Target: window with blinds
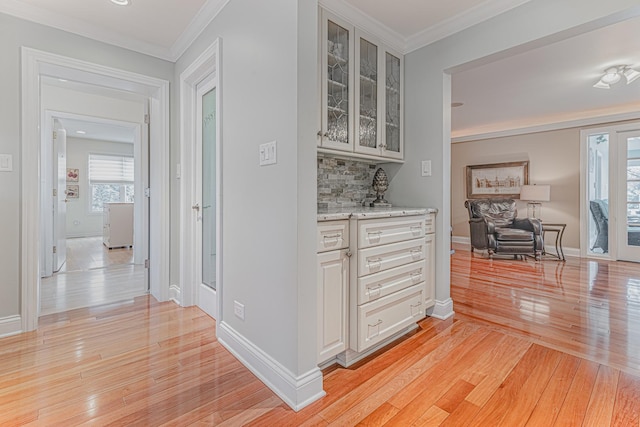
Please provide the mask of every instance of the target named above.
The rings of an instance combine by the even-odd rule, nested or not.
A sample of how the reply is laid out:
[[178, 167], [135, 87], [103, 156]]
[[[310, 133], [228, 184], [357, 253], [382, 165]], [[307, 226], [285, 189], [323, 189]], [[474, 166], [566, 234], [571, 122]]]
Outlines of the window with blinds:
[[98, 213], [103, 212], [104, 203], [122, 202], [131, 203], [134, 201], [134, 161], [133, 157], [117, 155], [109, 155], [89, 154], [88, 165], [88, 175], [90, 190], [89, 208], [91, 212]]

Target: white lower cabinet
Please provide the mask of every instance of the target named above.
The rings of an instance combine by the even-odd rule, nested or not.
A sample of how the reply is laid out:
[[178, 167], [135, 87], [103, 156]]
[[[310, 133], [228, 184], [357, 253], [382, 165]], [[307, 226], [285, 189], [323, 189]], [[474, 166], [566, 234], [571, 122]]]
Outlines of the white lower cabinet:
[[349, 221], [323, 221], [318, 223], [318, 363], [325, 362], [337, 356], [339, 363], [347, 366], [355, 362], [411, 328], [426, 315], [426, 310], [435, 304], [435, 237], [434, 230], [435, 214], [397, 216], [389, 218], [359, 218], [354, 214]]
[[348, 297], [349, 275], [349, 249], [342, 249], [318, 253], [317, 279], [318, 329], [318, 364], [334, 357], [339, 353], [346, 350], [348, 341]]

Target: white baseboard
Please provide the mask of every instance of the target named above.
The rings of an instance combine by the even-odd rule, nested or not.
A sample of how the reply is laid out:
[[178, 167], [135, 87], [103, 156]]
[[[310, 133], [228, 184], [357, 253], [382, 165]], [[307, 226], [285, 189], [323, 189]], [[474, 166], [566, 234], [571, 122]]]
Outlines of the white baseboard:
[[304, 374], [296, 376], [274, 359], [237, 332], [222, 320], [217, 329], [218, 340], [253, 373], [296, 412], [324, 396], [322, 371], [316, 367]]
[[[471, 250], [470, 243], [470, 238], [463, 236], [452, 236], [452, 242], [459, 244], [466, 245], [462, 250]], [[580, 248], [564, 248], [563, 246], [563, 250], [565, 257], [580, 257]], [[545, 245], [545, 251], [549, 254], [554, 254], [556, 253], [554, 245]]]
[[344, 367], [348, 367], [374, 353], [380, 349], [392, 343], [402, 336], [418, 328], [417, 322], [410, 325], [386, 339], [362, 352], [357, 352], [349, 349], [337, 355], [336, 359], [339, 364]]
[[22, 321], [21, 316], [17, 315], [15, 316], [11, 316], [0, 319], [0, 338], [4, 337], [18, 334], [22, 332]]
[[450, 297], [449, 299], [442, 301], [435, 300], [436, 302], [432, 312], [430, 316], [440, 320], [445, 320], [453, 316], [455, 313], [453, 309], [453, 301]]
[[181, 289], [179, 285], [174, 284], [170, 286], [169, 291], [169, 300], [173, 300], [176, 304], [181, 305]]
[[204, 284], [200, 284], [198, 288], [198, 306], [206, 313], [214, 319], [218, 318], [217, 308], [218, 306], [217, 291]]

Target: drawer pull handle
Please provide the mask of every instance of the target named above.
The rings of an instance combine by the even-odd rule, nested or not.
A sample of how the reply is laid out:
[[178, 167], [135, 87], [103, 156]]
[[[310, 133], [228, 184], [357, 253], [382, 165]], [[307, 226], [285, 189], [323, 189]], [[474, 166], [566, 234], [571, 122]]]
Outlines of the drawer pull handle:
[[420, 226], [411, 226], [410, 229], [413, 235], [414, 234], [420, 234], [422, 230], [422, 227]]
[[338, 234], [329, 235], [325, 235], [324, 238], [325, 239], [342, 239], [342, 234], [338, 233]]
[[422, 250], [418, 249], [414, 249], [410, 251], [412, 258], [420, 258], [422, 255]]
[[341, 234], [335, 234], [333, 235], [327, 235], [323, 236], [323, 244], [326, 246], [338, 244], [338, 242], [342, 242], [343, 241], [342, 236]]
[[422, 278], [422, 273], [420, 272], [415, 272], [411, 274], [411, 276], [412, 280], [416, 282], [420, 281]]
[[373, 298], [374, 296], [371, 294], [376, 294], [375, 296], [376, 298], [380, 296], [380, 292], [382, 288], [382, 286], [380, 283], [379, 285], [372, 287], [367, 287], [368, 292], [367, 293], [368, 296]]
[[417, 308], [421, 306], [422, 304], [422, 302], [418, 302], [417, 304], [413, 304], [412, 303], [411, 308]]
[[372, 324], [370, 324], [367, 326], [374, 328], [372, 327], [376, 327], [383, 323], [383, 322], [380, 318], [376, 323]]
[[368, 260], [368, 264], [367, 265], [368, 269], [372, 270], [377, 269], [375, 270], [380, 269], [380, 268], [382, 264], [382, 259], [379, 258], [377, 259]]
[[368, 233], [368, 239], [370, 240], [374, 240], [379, 241], [381, 237], [382, 233], [382, 231], [371, 231], [369, 232]]

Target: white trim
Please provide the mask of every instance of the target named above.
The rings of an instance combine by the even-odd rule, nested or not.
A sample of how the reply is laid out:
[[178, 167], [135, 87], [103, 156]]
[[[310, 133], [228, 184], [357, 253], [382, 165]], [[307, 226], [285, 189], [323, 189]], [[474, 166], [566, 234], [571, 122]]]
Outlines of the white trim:
[[226, 348], [288, 405], [294, 410], [298, 411], [326, 395], [322, 387], [323, 381], [322, 373], [319, 368], [315, 367], [304, 374], [296, 376], [274, 359], [234, 330], [222, 320], [219, 325], [217, 334], [219, 342]]
[[439, 22], [432, 26], [407, 38], [405, 42], [405, 54], [409, 53], [463, 30], [494, 17], [516, 7], [528, 2], [530, 0], [487, 0], [454, 16]]
[[170, 50], [170, 57], [173, 62], [177, 61], [197, 38], [207, 26], [222, 10], [230, 0], [208, 0], [197, 13], [189, 25], [173, 44]]
[[222, 243], [222, 205], [223, 201], [222, 194], [223, 185], [222, 178], [222, 125], [221, 48], [222, 40], [218, 38], [190, 65], [180, 74], [180, 121], [181, 125], [180, 146], [181, 169], [180, 202], [180, 273], [183, 298], [181, 302], [182, 306], [190, 306], [198, 303], [198, 294], [197, 271], [195, 271], [193, 260], [196, 252], [196, 229], [193, 219], [194, 213], [192, 207], [194, 203], [192, 199], [196, 182], [194, 162], [196, 145], [196, 86], [209, 76], [215, 74], [217, 93], [217, 128], [216, 179], [217, 183], [216, 194], [217, 223], [216, 238], [216, 266], [217, 308], [215, 312], [221, 314], [220, 306], [222, 299], [222, 260], [223, 256]]
[[14, 316], [10, 316], [0, 319], [0, 338], [18, 334], [22, 332], [22, 321], [21, 316], [17, 315]]
[[169, 299], [179, 305], [183, 305], [181, 303], [181, 287], [178, 285], [174, 284], [170, 286], [169, 293]]
[[437, 300], [429, 317], [432, 317], [441, 320], [445, 320], [453, 316], [455, 313], [453, 309], [453, 299], [449, 298], [443, 301]]
[[353, 25], [358, 28], [376, 36], [386, 45], [404, 53], [405, 52], [406, 42], [405, 38], [400, 34], [379, 21], [364, 13], [359, 9], [355, 7], [343, 0], [319, 0], [318, 4], [324, 9]]
[[40, 75], [45, 74], [51, 76], [119, 89], [124, 89], [151, 97], [151, 140], [155, 142], [150, 148], [150, 182], [152, 190], [150, 209], [154, 214], [150, 219], [150, 260], [150, 290], [156, 299], [166, 302], [169, 292], [169, 215], [170, 211], [169, 198], [170, 183], [169, 176], [169, 81], [108, 67], [29, 48], [21, 47], [22, 60], [21, 161], [21, 200], [21, 314], [24, 332], [37, 329], [39, 293], [40, 217], [40, 117]]
[[109, 30], [87, 23], [87, 22], [16, 0], [0, 0], [0, 12], [33, 22], [72, 33], [95, 40], [169, 61], [176, 62], [207, 26], [220, 12], [230, 0], [208, 0], [196, 14], [182, 34], [178, 37], [170, 48], [165, 46], [147, 42], [124, 35], [116, 31]]
[[452, 236], [451, 238], [451, 242], [454, 243], [469, 245], [470, 245], [470, 237], [458, 236]]
[[198, 291], [198, 307], [214, 319], [219, 319], [218, 305], [217, 302], [217, 291], [202, 283], [200, 283]]
[[534, 133], [597, 125], [604, 123], [611, 123], [623, 121], [640, 119], [640, 111], [600, 116], [593, 116], [573, 120], [552, 122], [544, 124], [509, 129], [464, 135], [451, 138], [451, 143], [457, 143], [504, 137]]

